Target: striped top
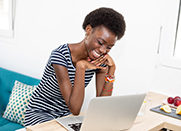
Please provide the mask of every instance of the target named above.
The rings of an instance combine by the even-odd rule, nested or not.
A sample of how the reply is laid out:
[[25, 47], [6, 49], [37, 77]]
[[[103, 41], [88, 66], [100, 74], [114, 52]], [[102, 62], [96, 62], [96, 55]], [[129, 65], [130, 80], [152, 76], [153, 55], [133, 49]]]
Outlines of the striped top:
[[[54, 112], [53, 115], [55, 112], [61, 116], [62, 116], [68, 112], [70, 112], [60, 91], [56, 77], [52, 64], [56, 64], [61, 65], [67, 68], [68, 70], [69, 77], [73, 88], [74, 84], [74, 81], [76, 68], [74, 66], [72, 62], [70, 51], [68, 44], [64, 44], [53, 50], [45, 68], [44, 73], [42, 79], [39, 84], [37, 88], [34, 92], [30, 100], [28, 107], [28, 109], [35, 110], [40, 110]], [[85, 87], [88, 85], [92, 78], [95, 72], [95, 70], [86, 70], [85, 73]]]

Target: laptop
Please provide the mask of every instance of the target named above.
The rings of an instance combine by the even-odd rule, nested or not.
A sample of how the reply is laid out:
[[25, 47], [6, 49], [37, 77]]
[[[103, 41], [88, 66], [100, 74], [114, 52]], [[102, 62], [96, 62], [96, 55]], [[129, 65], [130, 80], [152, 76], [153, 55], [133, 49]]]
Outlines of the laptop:
[[129, 95], [113, 96], [98, 97], [91, 99], [89, 105], [85, 114], [85, 116], [79, 116], [65, 117], [56, 119], [58, 123], [59, 123], [68, 130], [71, 131], [114, 131], [130, 129], [131, 128], [133, 124], [145, 97], [145, 93], [141, 94], [133, 94]]

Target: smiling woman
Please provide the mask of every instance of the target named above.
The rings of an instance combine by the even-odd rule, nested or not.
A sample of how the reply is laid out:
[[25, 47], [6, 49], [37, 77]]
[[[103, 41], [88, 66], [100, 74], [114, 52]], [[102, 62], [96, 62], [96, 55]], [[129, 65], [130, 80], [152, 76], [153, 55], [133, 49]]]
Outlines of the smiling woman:
[[[81, 109], [84, 99], [85, 88], [91, 80], [94, 74], [96, 74], [96, 96], [111, 96], [113, 88], [113, 83], [115, 80], [114, 72], [115, 73], [116, 66], [112, 57], [108, 54], [111, 49], [115, 44], [117, 40], [121, 39], [124, 34], [126, 25], [124, 19], [122, 15], [116, 11], [110, 8], [99, 8], [89, 13], [86, 17], [83, 23], [83, 28], [85, 32], [85, 37], [80, 42], [76, 43], [70, 43], [61, 45], [52, 52], [45, 68], [44, 74], [40, 83], [31, 98], [27, 110], [26, 109], [25, 124], [26, 126], [33, 125], [40, 123], [70, 114], [78, 115]], [[102, 65], [106, 65], [106, 67], [100, 66]]]
[[107, 54], [114, 45], [117, 39], [116, 35], [107, 29], [107, 27], [102, 26], [98, 27], [100, 28], [94, 29], [96, 31], [93, 31], [93, 28], [89, 25], [87, 25], [85, 30], [86, 32], [85, 42], [86, 48], [89, 52], [88, 53], [90, 52], [90, 54], [88, 54], [90, 59], [94, 60], [100, 57], [101, 56], [103, 56]]

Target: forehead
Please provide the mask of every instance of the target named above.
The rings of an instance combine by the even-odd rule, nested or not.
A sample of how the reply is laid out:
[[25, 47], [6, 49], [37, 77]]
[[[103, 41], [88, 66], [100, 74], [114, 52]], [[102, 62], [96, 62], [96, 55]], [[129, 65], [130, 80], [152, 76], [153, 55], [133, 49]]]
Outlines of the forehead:
[[100, 38], [105, 40], [106, 42], [115, 43], [117, 39], [117, 36], [111, 31], [107, 28], [103, 26], [99, 26], [99, 27], [94, 28], [92, 33], [94, 34], [96, 38]]

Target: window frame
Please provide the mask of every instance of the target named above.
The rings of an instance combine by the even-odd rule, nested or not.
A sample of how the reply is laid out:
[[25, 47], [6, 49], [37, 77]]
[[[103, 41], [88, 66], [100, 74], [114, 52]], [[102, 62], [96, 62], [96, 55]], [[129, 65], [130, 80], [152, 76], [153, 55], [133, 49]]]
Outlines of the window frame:
[[176, 40], [175, 42], [177, 31], [178, 22], [179, 14], [179, 8], [181, 8], [180, 4], [181, 4], [180, 0], [168, 0], [166, 1], [165, 2], [165, 7], [164, 5], [163, 15], [162, 26], [160, 44], [160, 55], [161, 53], [160, 63], [161, 65], [166, 66], [173, 68], [181, 69], [181, 59], [174, 57], [175, 46]]
[[13, 31], [14, 33], [13, 26], [13, 22], [14, 24], [13, 20], [14, 16], [13, 18], [13, 0], [8, 0], [9, 2], [9, 13], [8, 11], [9, 17], [9, 30], [1, 29], [0, 30], [0, 36], [9, 37], [13, 37]]
[[11, 9], [10, 9], [12, 13], [11, 16], [12, 20], [12, 24], [10, 25], [12, 25], [12, 29], [7, 31], [2, 30], [0, 31], [4, 34], [0, 35], [0, 44], [6, 44], [4, 43], [9, 44], [16, 44], [17, 42], [17, 33], [15, 33], [15, 31], [17, 32], [17, 21], [18, 15], [16, 5], [17, 7], [17, 3], [16, 0], [8, 0], [10, 1], [9, 5], [10, 4]]

